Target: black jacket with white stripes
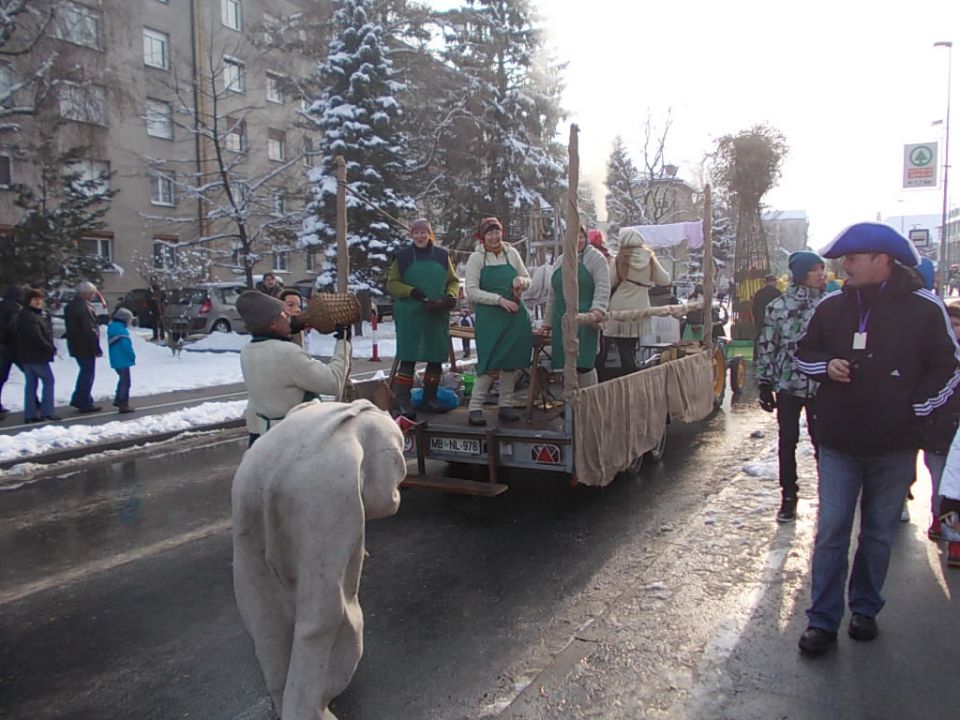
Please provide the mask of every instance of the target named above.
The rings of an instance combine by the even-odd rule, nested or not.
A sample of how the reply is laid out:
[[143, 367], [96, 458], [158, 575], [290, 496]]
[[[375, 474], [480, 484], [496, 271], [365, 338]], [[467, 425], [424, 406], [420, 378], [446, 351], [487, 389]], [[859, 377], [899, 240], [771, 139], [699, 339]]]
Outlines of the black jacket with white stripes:
[[[822, 383], [814, 404], [818, 444], [857, 456], [874, 456], [920, 446], [919, 423], [947, 402], [960, 381], [960, 348], [954, 338], [944, 306], [934, 294], [922, 288], [919, 277], [897, 265], [887, 283], [857, 289], [849, 286], [825, 296], [818, 306], [796, 351], [798, 369]], [[851, 383], [838, 383], [827, 378], [827, 363], [836, 357], [851, 361]], [[852, 349], [862, 316], [869, 312], [865, 350]]]

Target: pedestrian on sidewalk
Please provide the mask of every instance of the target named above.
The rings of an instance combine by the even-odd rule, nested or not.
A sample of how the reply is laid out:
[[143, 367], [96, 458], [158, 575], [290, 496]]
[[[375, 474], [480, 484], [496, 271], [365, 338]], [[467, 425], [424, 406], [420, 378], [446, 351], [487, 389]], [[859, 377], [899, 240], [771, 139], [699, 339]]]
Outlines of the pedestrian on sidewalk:
[[334, 336], [338, 339], [329, 364], [310, 357], [304, 349], [291, 342], [291, 322], [280, 300], [262, 292], [249, 290], [240, 295], [235, 306], [252, 338], [241, 352], [241, 369], [249, 395], [245, 416], [250, 445], [284, 418], [289, 410], [301, 403], [316, 398], [321, 394], [339, 397], [342, 392], [348, 371], [351, 352], [350, 338], [351, 325], [337, 326]]
[[118, 374], [118, 381], [113, 405], [117, 407], [121, 414], [132, 413], [135, 409], [129, 405], [129, 398], [131, 383], [131, 369], [136, 363], [136, 357], [128, 327], [133, 318], [133, 314], [129, 309], [121, 307], [116, 310], [107, 331], [109, 359], [110, 365]]
[[947, 563], [949, 567], [960, 568], [960, 432], [955, 434], [946, 458], [939, 490], [941, 494], [938, 511], [942, 536], [948, 543]]
[[815, 252], [801, 251], [790, 254], [788, 264], [793, 280], [787, 291], [767, 304], [761, 321], [756, 362], [756, 378], [760, 395], [760, 407], [767, 412], [776, 411], [779, 433], [778, 449], [781, 504], [776, 521], [783, 523], [792, 521], [796, 513], [798, 496], [796, 450], [800, 435], [800, 412], [806, 413], [808, 432], [816, 454], [815, 420], [812, 405], [819, 383], [802, 373], [795, 363], [794, 354], [812, 316], [823, 295], [826, 283], [824, 262]]
[[[15, 365], [19, 366], [16, 353], [16, 329], [17, 317], [23, 306], [24, 288], [18, 285], [13, 285], [7, 289], [3, 299], [0, 303], [0, 401], [2, 400], [2, 390], [9, 377], [10, 370]], [[0, 402], [0, 417], [8, 412]]]
[[[457, 323], [460, 328], [475, 328], [475, 321], [468, 304], [463, 304], [460, 308], [460, 314]], [[468, 360], [471, 356], [471, 339], [468, 337], [461, 338], [462, 352], [462, 357]]]
[[[24, 420], [28, 423], [35, 423], [44, 420], [57, 421], [61, 419], [54, 415], [54, 378], [50, 365], [56, 353], [51, 324], [44, 312], [44, 291], [37, 289], [30, 289], [24, 295], [25, 306], [18, 312], [16, 328], [17, 346], [17, 357], [24, 372], [26, 380], [24, 390]], [[42, 393], [40, 405], [37, 405], [37, 391], [38, 381], [42, 381]]]
[[79, 370], [74, 391], [70, 403], [80, 413], [89, 413], [101, 411], [101, 407], [94, 404], [91, 392], [94, 383], [96, 358], [103, 355], [100, 345], [100, 337], [96, 314], [91, 302], [98, 292], [96, 286], [92, 282], [84, 281], [77, 284], [75, 296], [66, 306], [64, 314], [68, 352], [76, 360]]
[[843, 268], [849, 279], [843, 289], [822, 299], [796, 352], [798, 368], [820, 384], [814, 408], [819, 449], [819, 513], [811, 576], [811, 605], [807, 612], [809, 624], [798, 643], [802, 652], [819, 656], [832, 646], [843, 617], [851, 530], [859, 499], [860, 525], [858, 544], [849, 581], [848, 604], [852, 614], [847, 632], [854, 640], [869, 641], [878, 635], [876, 617], [884, 605], [882, 590], [903, 500], [911, 481], [919, 442], [918, 421], [945, 404], [960, 381], [960, 353], [942, 303], [926, 289], [913, 269], [920, 260], [912, 244], [888, 225], [869, 222], [848, 227], [820, 253], [825, 258], [843, 257]]

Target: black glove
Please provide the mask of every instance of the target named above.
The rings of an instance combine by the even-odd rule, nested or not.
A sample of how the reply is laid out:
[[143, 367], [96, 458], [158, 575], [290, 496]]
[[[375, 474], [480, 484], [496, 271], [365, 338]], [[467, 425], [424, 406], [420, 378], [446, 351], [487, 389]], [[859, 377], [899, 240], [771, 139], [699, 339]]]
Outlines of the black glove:
[[427, 300], [426, 296], [420, 289], [415, 287], [410, 291], [410, 297], [414, 299], [422, 302], [426, 302]]
[[444, 301], [445, 299], [446, 309], [451, 310], [455, 309], [457, 302], [457, 298], [450, 296], [445, 296]]
[[306, 323], [297, 316], [291, 316], [290, 319], [291, 334], [296, 334], [307, 329]]
[[335, 327], [334, 336], [337, 340], [343, 340], [350, 341], [352, 338], [352, 325], [347, 324], [345, 325], [338, 325]]
[[424, 300], [424, 308], [429, 312], [439, 312], [448, 311], [448, 307], [446, 301], [443, 299], [438, 299], [434, 300]]
[[772, 412], [776, 409], [777, 405], [776, 397], [773, 391], [772, 385], [761, 385], [759, 388], [759, 402], [761, 409], [767, 412]]

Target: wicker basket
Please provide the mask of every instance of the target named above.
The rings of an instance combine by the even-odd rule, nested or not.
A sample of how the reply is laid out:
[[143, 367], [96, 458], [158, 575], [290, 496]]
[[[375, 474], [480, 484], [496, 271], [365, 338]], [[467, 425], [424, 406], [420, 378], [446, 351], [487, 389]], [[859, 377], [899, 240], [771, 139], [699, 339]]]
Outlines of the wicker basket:
[[304, 321], [320, 333], [329, 333], [334, 331], [337, 325], [349, 325], [359, 321], [361, 313], [360, 304], [355, 294], [345, 293], [317, 293], [311, 297], [303, 314]]

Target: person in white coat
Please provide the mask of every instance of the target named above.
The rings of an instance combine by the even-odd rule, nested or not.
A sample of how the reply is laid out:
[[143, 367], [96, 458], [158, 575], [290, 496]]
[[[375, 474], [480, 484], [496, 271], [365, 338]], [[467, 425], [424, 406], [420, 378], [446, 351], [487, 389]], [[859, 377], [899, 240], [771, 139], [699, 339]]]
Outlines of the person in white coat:
[[[619, 249], [611, 264], [610, 272], [611, 298], [608, 311], [643, 310], [650, 307], [649, 289], [654, 286], [668, 286], [671, 281], [670, 276], [659, 263], [653, 250], [647, 247], [641, 232], [632, 228], [623, 228], [619, 234]], [[637, 340], [641, 335], [650, 334], [652, 324], [649, 318], [634, 320], [620, 320], [608, 319], [604, 326], [604, 333], [606, 337], [616, 338], [622, 366], [629, 373], [636, 369], [635, 354]]]
[[232, 485], [233, 563], [235, 596], [243, 623], [251, 636], [268, 692], [282, 720], [336, 720], [327, 705], [348, 686], [363, 652], [363, 614], [357, 596], [365, 553], [365, 521], [394, 515], [400, 503], [398, 487], [405, 474], [402, 433], [392, 418], [364, 399], [349, 404], [309, 402], [299, 406], [245, 453]]
[[290, 318], [280, 300], [258, 291], [246, 291], [237, 299], [237, 309], [253, 337], [241, 352], [241, 368], [249, 396], [245, 417], [251, 445], [261, 436], [282, 420], [290, 409], [302, 402], [324, 395], [340, 397], [348, 373], [351, 351], [349, 326], [338, 327], [335, 334], [337, 340], [331, 360], [326, 363], [309, 356], [304, 349], [291, 341]]

